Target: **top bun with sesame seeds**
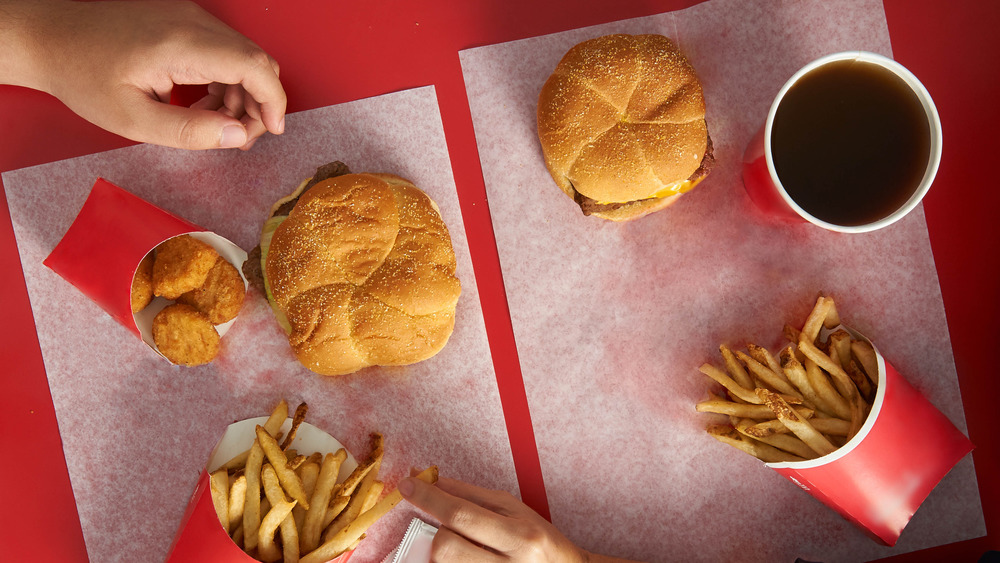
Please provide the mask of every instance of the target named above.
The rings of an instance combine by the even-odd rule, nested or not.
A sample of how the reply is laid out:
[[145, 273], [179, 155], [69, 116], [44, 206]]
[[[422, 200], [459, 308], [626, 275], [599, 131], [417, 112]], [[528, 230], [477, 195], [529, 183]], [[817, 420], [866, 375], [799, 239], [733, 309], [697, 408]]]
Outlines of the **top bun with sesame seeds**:
[[289, 333], [289, 342], [301, 364], [322, 375], [344, 375], [372, 365], [407, 365], [430, 358], [444, 347], [454, 328], [456, 304], [462, 288], [455, 275], [456, 261], [450, 237], [436, 204], [408, 180], [389, 174], [346, 174], [304, 183], [283, 205], [276, 205], [264, 230], [261, 246], [261, 262], [268, 296], [280, 322]]
[[538, 134], [548, 170], [558, 186], [579, 205], [583, 213], [615, 221], [628, 221], [664, 208], [706, 177], [715, 159], [706, 123], [703, 90], [692, 66], [671, 40], [661, 35], [618, 35], [595, 38], [576, 45], [564, 56], [541, 90], [537, 111]]

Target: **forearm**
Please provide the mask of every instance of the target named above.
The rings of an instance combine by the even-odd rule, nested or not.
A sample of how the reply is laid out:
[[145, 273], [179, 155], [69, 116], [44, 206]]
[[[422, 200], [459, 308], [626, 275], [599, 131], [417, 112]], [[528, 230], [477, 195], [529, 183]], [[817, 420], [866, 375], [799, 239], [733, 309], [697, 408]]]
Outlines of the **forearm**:
[[73, 8], [72, 3], [64, 0], [0, 0], [0, 54], [0, 84], [12, 84], [45, 91], [49, 91], [49, 81], [47, 77], [50, 65], [52, 37], [53, 32]]

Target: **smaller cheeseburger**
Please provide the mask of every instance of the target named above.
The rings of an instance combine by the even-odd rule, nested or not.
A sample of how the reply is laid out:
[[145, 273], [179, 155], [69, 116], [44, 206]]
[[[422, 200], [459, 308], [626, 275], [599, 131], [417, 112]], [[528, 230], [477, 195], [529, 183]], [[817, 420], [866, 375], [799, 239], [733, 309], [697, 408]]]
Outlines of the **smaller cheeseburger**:
[[702, 88], [693, 68], [671, 40], [659, 35], [609, 35], [579, 43], [564, 56], [541, 90], [537, 111], [538, 132], [547, 168], [558, 186], [579, 205], [583, 213], [615, 221], [628, 221], [665, 208], [706, 177], [715, 159], [705, 120], [705, 106]]
[[277, 203], [264, 227], [261, 243], [261, 261], [265, 290], [280, 323], [289, 334], [289, 342], [301, 364], [322, 375], [343, 375], [374, 365], [407, 365], [430, 358], [444, 347], [454, 328], [456, 304], [462, 287], [455, 276], [456, 262], [450, 236], [435, 203], [408, 180], [389, 174], [352, 174], [340, 162], [321, 167], [314, 177], [302, 183], [294, 194]]

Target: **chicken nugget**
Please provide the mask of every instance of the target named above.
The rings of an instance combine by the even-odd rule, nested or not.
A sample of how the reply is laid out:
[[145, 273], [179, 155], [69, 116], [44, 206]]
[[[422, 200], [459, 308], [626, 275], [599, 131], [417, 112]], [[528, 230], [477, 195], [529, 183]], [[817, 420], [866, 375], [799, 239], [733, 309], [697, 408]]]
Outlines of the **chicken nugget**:
[[153, 286], [154, 294], [172, 300], [187, 292], [199, 287], [204, 283], [209, 271], [214, 265], [219, 256], [212, 246], [189, 235], [181, 235], [163, 242], [157, 247], [153, 270]]
[[207, 315], [210, 321], [216, 325], [224, 323], [236, 317], [242, 306], [246, 292], [244, 282], [237, 269], [225, 259], [220, 257], [210, 271], [204, 284], [198, 288], [183, 294], [177, 298], [177, 302], [189, 305]]
[[153, 284], [152, 280], [153, 268], [153, 253], [149, 252], [142, 260], [137, 267], [132, 281], [131, 290], [131, 309], [133, 313], [137, 313], [149, 305], [153, 297]]
[[176, 364], [191, 366], [201, 365], [212, 361], [218, 353], [220, 344], [220, 336], [207, 316], [186, 304], [174, 304], [165, 308], [157, 314], [153, 321], [152, 327], [153, 339], [158, 349], [167, 359]]

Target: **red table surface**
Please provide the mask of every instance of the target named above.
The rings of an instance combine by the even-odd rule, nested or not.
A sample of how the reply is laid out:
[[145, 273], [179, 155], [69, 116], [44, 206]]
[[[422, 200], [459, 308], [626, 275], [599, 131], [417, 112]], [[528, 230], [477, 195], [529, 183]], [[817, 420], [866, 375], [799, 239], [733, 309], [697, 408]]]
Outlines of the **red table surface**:
[[[290, 113], [430, 84], [436, 87], [466, 227], [520, 484], [525, 501], [545, 514], [547, 506], [527, 408], [469, 107], [458, 55], [458, 50], [688, 7], [692, 0], [620, 0], [613, 2], [569, 0], [483, 0], [475, 2], [405, 0], [267, 2], [260, 0], [201, 0], [205, 8], [258, 43], [279, 61]], [[944, 154], [935, 185], [923, 202], [938, 270], [968, 424], [988, 535], [975, 539], [894, 557], [890, 561], [975, 561], [984, 551], [1000, 549], [1000, 442], [994, 431], [996, 401], [1000, 393], [995, 351], [1000, 331], [1000, 263], [992, 256], [1000, 238], [1000, 196], [987, 163], [997, 148], [995, 125], [1000, 124], [1000, 50], [991, 38], [1000, 28], [1000, 3], [989, 0], [970, 2], [884, 0], [894, 57], [921, 78], [937, 104], [944, 130]], [[0, 208], [0, 294], [5, 321], [0, 324], [0, 359], [2, 384], [0, 485], [5, 507], [0, 512], [1, 559], [12, 561], [87, 561], [86, 555], [5, 197]], [[0, 85], [0, 170], [9, 170], [117, 148], [132, 144], [81, 120], [48, 95]]]

